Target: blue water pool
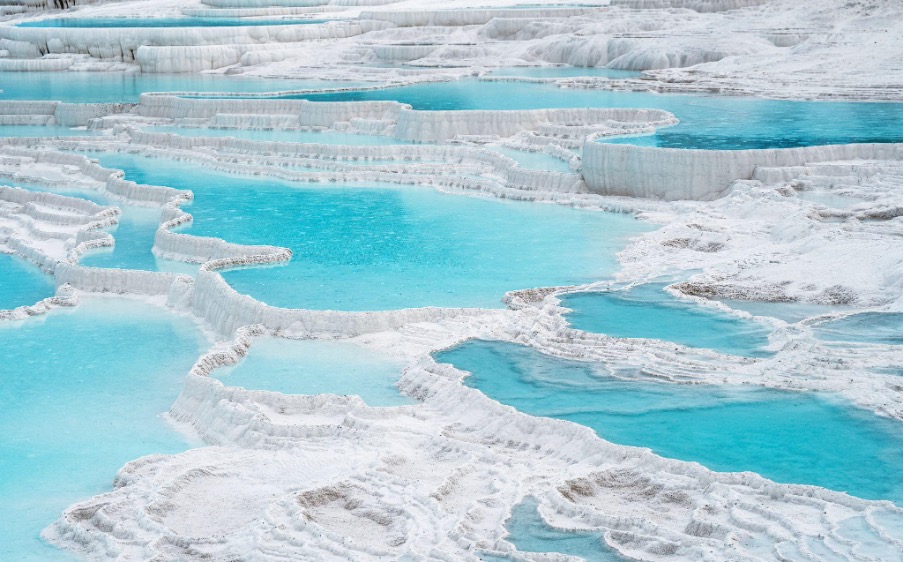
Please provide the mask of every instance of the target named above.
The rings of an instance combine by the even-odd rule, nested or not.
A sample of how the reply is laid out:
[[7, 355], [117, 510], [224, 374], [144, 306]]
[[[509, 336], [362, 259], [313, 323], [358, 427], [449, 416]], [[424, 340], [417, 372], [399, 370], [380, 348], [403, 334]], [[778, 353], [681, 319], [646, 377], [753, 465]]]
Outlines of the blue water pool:
[[134, 72], [108, 72], [101, 76], [93, 72], [64, 71], [60, 72], [0, 72], [0, 100], [54, 100], [73, 103], [105, 102], [128, 103], [138, 102], [141, 93], [150, 92], [230, 92], [243, 93], [335, 87], [347, 87], [357, 85], [351, 82], [311, 79], [301, 80], [227, 76], [218, 74], [187, 73], [183, 74], [145, 74]]
[[53, 296], [56, 288], [56, 284], [53, 278], [44, 272], [37, 266], [17, 256], [0, 253], [0, 310], [14, 309], [20, 306], [32, 305], [45, 298]]
[[403, 396], [395, 386], [406, 363], [350, 342], [313, 340], [288, 340], [281, 338], [267, 337], [255, 340], [249, 354], [236, 366], [219, 368], [211, 374], [228, 386], [238, 386], [253, 390], [265, 390], [291, 394], [317, 394], [358, 395], [370, 406], [395, 406], [415, 403], [410, 399]]
[[589, 426], [605, 439], [618, 443], [646, 447], [665, 457], [697, 462], [717, 471], [753, 471], [778, 482], [812, 484], [870, 499], [886, 499], [902, 503], [902, 422], [881, 418], [821, 395], [738, 388], [672, 385], [623, 381], [607, 377], [600, 365], [552, 358], [522, 345], [474, 340], [435, 355], [436, 359], [472, 373], [464, 382], [496, 400], [532, 415], [558, 418]]
[[106, 230], [114, 236], [115, 244], [113, 248], [104, 248], [92, 249], [80, 258], [79, 264], [91, 267], [133, 269], [182, 273], [192, 273], [197, 269], [196, 265], [160, 259], [153, 254], [152, 249], [156, 232], [160, 222], [161, 210], [157, 208], [150, 208], [128, 205], [110, 199], [97, 192], [56, 187], [52, 189], [32, 184], [13, 182], [16, 186], [33, 191], [45, 191], [88, 200], [104, 206], [117, 206], [121, 211], [118, 225]]
[[346, 186], [295, 184], [212, 172], [191, 164], [124, 154], [99, 154], [102, 165], [125, 170], [127, 178], [143, 183], [166, 185], [194, 191], [194, 202], [185, 208], [195, 216], [191, 234], [221, 237], [235, 243], [276, 245], [291, 248], [295, 257], [285, 266], [225, 271], [223, 276], [235, 288], [274, 306], [345, 310], [384, 310], [425, 306], [461, 306], [500, 307], [504, 292], [515, 289], [584, 282], [606, 278], [617, 268], [615, 253], [624, 246], [627, 238], [650, 228], [628, 215], [577, 210], [563, 207], [441, 194], [430, 188], [407, 186]]
[[422, 110], [514, 109], [601, 107], [659, 108], [674, 113], [682, 123], [650, 136], [616, 139], [609, 142], [680, 148], [731, 149], [772, 148], [865, 142], [902, 142], [902, 103], [870, 103], [790, 101], [742, 97], [664, 94], [560, 88], [549, 84], [464, 79], [459, 81], [422, 84], [380, 90], [352, 91], [293, 96], [315, 101], [396, 100]]
[[814, 328], [814, 333], [821, 339], [829, 341], [897, 345], [902, 345], [902, 313], [892, 313], [866, 312], [846, 316], [830, 321], [817, 324]]
[[741, 319], [731, 315], [675, 298], [665, 292], [663, 284], [649, 284], [635, 287], [626, 291], [572, 293], [561, 297], [562, 306], [573, 310], [566, 317], [574, 329], [606, 334], [615, 337], [661, 339], [693, 347], [706, 348], [729, 354], [757, 357], [769, 355], [763, 348], [768, 344], [769, 327], [757, 321]]
[[228, 27], [318, 24], [330, 21], [322, 19], [263, 19], [204, 17], [163, 17], [159, 18], [127, 17], [111, 17], [109, 18], [67, 18], [47, 19], [18, 23], [17, 27], [50, 28], [162, 28], [185, 27]]
[[538, 501], [532, 497], [528, 497], [513, 507], [511, 517], [506, 523], [506, 528], [509, 534], [505, 539], [513, 544], [519, 551], [526, 552], [558, 553], [581, 557], [588, 562], [617, 562], [627, 560], [620, 556], [605, 543], [602, 532], [565, 532], [551, 527], [543, 520], [538, 511]]
[[207, 344], [193, 323], [135, 300], [85, 298], [74, 310], [61, 310], [20, 322], [0, 323], [0, 411], [0, 537], [0, 560], [41, 561], [70, 558], [41, 542], [38, 534], [70, 504], [110, 489], [115, 472], [126, 462], [150, 453], [175, 453], [190, 446], [159, 415], [167, 411], [181, 389], [183, 377]]

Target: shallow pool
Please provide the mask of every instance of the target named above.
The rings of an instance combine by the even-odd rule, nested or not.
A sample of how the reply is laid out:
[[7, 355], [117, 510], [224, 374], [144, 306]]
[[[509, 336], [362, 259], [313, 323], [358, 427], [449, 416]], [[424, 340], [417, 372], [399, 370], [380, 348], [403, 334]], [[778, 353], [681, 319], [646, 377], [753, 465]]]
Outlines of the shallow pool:
[[211, 375], [229, 386], [238, 386], [252, 390], [266, 390], [289, 394], [315, 394], [358, 395], [370, 406], [396, 406], [415, 403], [411, 399], [402, 395], [395, 386], [406, 363], [351, 342], [315, 340], [291, 340], [273, 337], [263, 337], [255, 340], [248, 355], [236, 366], [218, 368]]
[[224, 92], [245, 93], [355, 86], [359, 83], [313, 79], [278, 79], [230, 76], [219, 74], [186, 73], [182, 74], [143, 74], [139, 72], [105, 72], [102, 76], [94, 72], [63, 71], [59, 72], [0, 72], [0, 100], [53, 100], [74, 103], [106, 102], [129, 103], [139, 102], [140, 93], [153, 92]]
[[615, 255], [626, 243], [627, 238], [651, 228], [629, 215], [578, 210], [565, 207], [443, 194], [426, 187], [384, 185], [338, 186], [331, 184], [296, 184], [213, 172], [192, 164], [123, 154], [96, 154], [103, 166], [124, 169], [129, 180], [193, 190], [194, 202], [185, 209], [195, 217], [190, 234], [220, 237], [235, 243], [276, 245], [292, 249], [294, 256], [287, 265], [225, 271], [224, 278], [237, 290], [274, 306], [345, 310], [383, 310], [428, 306], [500, 308], [504, 292], [517, 289], [594, 281], [608, 277], [617, 267]]
[[635, 287], [625, 291], [571, 293], [561, 296], [561, 305], [572, 310], [565, 316], [574, 329], [606, 334], [613, 337], [657, 339], [671, 341], [692, 347], [705, 348], [729, 354], [757, 357], [769, 355], [764, 349], [768, 344], [768, 336], [771, 330], [766, 324], [752, 320], [744, 320], [726, 313], [673, 297], [664, 291], [665, 284], [649, 284]]
[[331, 20], [317, 19], [260, 19], [238, 18], [202, 17], [119, 17], [97, 18], [76, 18], [58, 18], [24, 22], [17, 24], [18, 27], [46, 28], [162, 28], [185, 27], [236, 27], [286, 25], [321, 24]]
[[538, 511], [538, 501], [532, 497], [528, 497], [513, 507], [511, 516], [506, 523], [506, 529], [509, 534], [504, 538], [522, 552], [558, 553], [581, 557], [588, 562], [621, 562], [626, 561], [605, 543], [602, 532], [565, 532], [551, 527], [543, 520]]
[[41, 542], [38, 534], [72, 503], [111, 489], [114, 474], [124, 463], [150, 453], [175, 453], [190, 445], [161, 418], [180, 392], [184, 376], [208, 344], [192, 322], [136, 300], [83, 298], [79, 307], [17, 322], [0, 323], [0, 364], [0, 445], [0, 537], [0, 560], [39, 561], [70, 558]]
[[494, 399], [529, 414], [564, 419], [590, 427], [607, 440], [621, 444], [646, 447], [663, 456], [698, 462], [716, 471], [753, 471], [778, 482], [816, 485], [868, 499], [888, 499], [900, 504], [902, 496], [902, 422], [881, 418], [822, 395], [715, 386], [690, 386], [624, 381], [607, 377], [601, 365], [552, 358], [527, 347], [508, 343], [473, 340], [436, 355], [436, 359], [472, 373], [464, 382]]
[[846, 316], [838, 319], [820, 323], [814, 326], [814, 332], [817, 337], [826, 341], [895, 345], [902, 345], [902, 313], [892, 313], [865, 312]]
[[52, 277], [44, 272], [36, 265], [14, 255], [0, 253], [0, 310], [14, 309], [20, 306], [32, 305], [55, 294], [56, 284]]
[[680, 148], [730, 149], [773, 148], [864, 142], [902, 142], [902, 103], [870, 103], [772, 100], [750, 97], [687, 95], [560, 88], [550, 84], [463, 79], [457, 81], [422, 84], [378, 90], [352, 91], [291, 96], [317, 101], [396, 100], [422, 110], [515, 109], [601, 107], [657, 108], [670, 111], [682, 122], [650, 136], [614, 139], [608, 142]]

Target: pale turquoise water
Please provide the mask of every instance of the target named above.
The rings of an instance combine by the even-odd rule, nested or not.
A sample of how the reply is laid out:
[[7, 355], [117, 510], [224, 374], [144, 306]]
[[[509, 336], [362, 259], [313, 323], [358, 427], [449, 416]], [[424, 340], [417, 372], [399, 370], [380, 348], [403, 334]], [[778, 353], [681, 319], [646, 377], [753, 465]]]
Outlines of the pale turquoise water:
[[293, 260], [284, 266], [225, 271], [224, 278], [236, 289], [274, 306], [345, 310], [383, 310], [427, 306], [499, 308], [506, 290], [584, 282], [607, 278], [617, 267], [615, 255], [628, 238], [651, 228], [628, 215], [585, 211], [557, 206], [446, 195], [429, 188], [410, 186], [335, 186], [331, 184], [295, 184], [212, 172], [191, 164], [124, 154], [96, 154], [103, 166], [124, 169], [129, 180], [193, 190], [195, 202], [186, 208], [195, 218], [187, 233], [218, 237], [241, 244], [270, 244], [293, 249]]
[[757, 321], [741, 319], [726, 313], [675, 298], [665, 292], [663, 284], [649, 284], [635, 287], [625, 291], [570, 293], [561, 298], [561, 305], [573, 311], [565, 316], [574, 329], [607, 334], [614, 337], [659, 339], [670, 341], [693, 347], [712, 349], [723, 353], [755, 357], [770, 355], [764, 348], [768, 343], [769, 327]]
[[340, 92], [292, 96], [316, 101], [395, 100], [423, 110], [506, 109], [529, 109], [559, 107], [623, 107], [664, 109], [673, 113], [682, 123], [663, 129], [655, 135], [609, 141], [614, 142], [680, 148], [728, 149], [771, 148], [864, 142], [902, 142], [902, 105], [898, 103], [815, 102], [774, 100], [746, 97], [684, 95], [560, 88], [549, 84], [463, 79], [458, 81], [422, 84], [380, 90]]
[[0, 323], [0, 446], [0, 537], [0, 560], [41, 561], [68, 558], [40, 541], [38, 534], [70, 504], [108, 490], [117, 470], [126, 462], [151, 453], [176, 453], [190, 446], [160, 418], [179, 394], [184, 376], [207, 345], [193, 323], [134, 300], [84, 298], [76, 309], [56, 311], [20, 322]]
[[60, 72], [0, 72], [0, 100], [53, 100], [74, 103], [105, 102], [137, 103], [142, 92], [224, 92], [245, 93], [335, 87], [349, 87], [360, 83], [311, 79], [275, 79], [192, 73], [178, 74], [145, 74], [133, 72], [112, 72], [100, 74], [93, 72], [64, 71]]
[[892, 313], [866, 312], [858, 314], [853, 314], [834, 320], [817, 324], [813, 329], [817, 337], [829, 341], [897, 345], [902, 345], [902, 313]]
[[888, 499], [902, 504], [902, 422], [882, 418], [821, 395], [716, 386], [688, 386], [622, 381], [607, 376], [601, 365], [553, 358], [526, 347], [508, 343], [473, 340], [436, 355], [436, 359], [472, 373], [464, 382], [494, 399], [529, 414], [564, 419], [590, 427], [609, 442], [650, 448], [662, 456], [698, 462], [716, 471], [753, 471], [778, 482], [812, 484], [869, 499]]
[[50, 189], [37, 185], [18, 182], [13, 182], [14, 185], [33, 191], [51, 192], [84, 199], [106, 206], [117, 206], [121, 211], [118, 225], [104, 230], [114, 235], [115, 243], [114, 248], [104, 248], [92, 249], [80, 258], [79, 263], [89, 267], [135, 269], [153, 271], [161, 271], [191, 274], [197, 269], [196, 265], [159, 259], [152, 252], [155, 234], [160, 222], [161, 210], [157, 208], [150, 208], [128, 205], [107, 198], [97, 192], [74, 189], [56, 188]]
[[32, 305], [55, 294], [56, 284], [52, 277], [44, 272], [37, 266], [17, 256], [0, 253], [0, 310], [12, 309], [22, 306]]
[[255, 339], [248, 355], [237, 366], [220, 368], [210, 374], [229, 386], [238, 386], [252, 390], [265, 390], [291, 394], [317, 394], [358, 395], [370, 406], [395, 406], [415, 403], [410, 399], [403, 396], [395, 386], [405, 365], [404, 362], [350, 342], [315, 340], [290, 340], [273, 337]]
[[618, 554], [605, 543], [602, 532], [567, 532], [558, 530], [547, 525], [538, 512], [538, 501], [532, 497], [527, 497], [520, 503], [513, 506], [511, 518], [506, 521], [506, 529], [509, 534], [505, 539], [522, 552], [554, 552], [580, 557], [589, 562], [617, 562], [627, 560]]
[[47, 19], [18, 23], [17, 27], [50, 28], [162, 28], [185, 27], [228, 27], [318, 24], [330, 21], [322, 19], [262, 19], [206, 17], [164, 17], [158, 18], [136, 17], [110, 17], [108, 18], [69, 18]]

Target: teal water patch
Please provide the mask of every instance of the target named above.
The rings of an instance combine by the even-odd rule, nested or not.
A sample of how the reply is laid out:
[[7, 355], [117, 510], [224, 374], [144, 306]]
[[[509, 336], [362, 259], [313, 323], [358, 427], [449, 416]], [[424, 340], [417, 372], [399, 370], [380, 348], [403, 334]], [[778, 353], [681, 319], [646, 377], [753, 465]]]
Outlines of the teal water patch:
[[441, 194], [432, 188], [394, 185], [348, 186], [297, 184], [212, 172], [194, 164], [122, 154], [97, 155], [105, 167], [124, 169], [129, 180], [193, 190], [194, 202], [184, 208], [194, 216], [193, 225], [184, 232], [202, 236], [215, 236], [239, 244], [266, 244], [291, 248], [294, 257], [287, 265], [224, 271], [224, 279], [237, 290], [276, 307], [346, 310], [385, 310], [427, 306], [500, 308], [504, 293], [514, 289], [588, 282], [606, 278], [618, 267], [615, 255], [626, 243], [627, 238], [651, 228], [629, 215], [579, 210], [566, 207]]
[[635, 287], [625, 291], [571, 293], [561, 296], [561, 305], [572, 310], [566, 317], [572, 328], [624, 338], [644, 338], [670, 341], [692, 347], [712, 349], [723, 353], [753, 357], [763, 357], [771, 354], [763, 349], [768, 345], [768, 336], [771, 331], [764, 323], [739, 318], [723, 312], [673, 297], [664, 291], [665, 284], [650, 284]]
[[247, 389], [273, 391], [285, 394], [314, 394], [359, 395], [368, 405], [377, 407], [413, 404], [414, 401], [402, 395], [395, 386], [406, 363], [351, 342], [315, 340], [289, 340], [282, 338], [266, 337], [255, 340], [247, 356], [237, 366], [220, 368], [210, 374], [229, 386], [239, 386]]
[[41, 542], [38, 534], [74, 502], [110, 490], [115, 473], [126, 462], [151, 453], [176, 453], [190, 446], [159, 417], [167, 411], [181, 390], [183, 377], [208, 344], [192, 322], [138, 301], [83, 298], [79, 307], [21, 321], [0, 324], [0, 410], [0, 537], [0, 560], [39, 561], [70, 558]]
[[15, 25], [19, 27], [42, 28], [173, 28], [196, 27], [236, 27], [290, 25], [321, 24], [331, 20], [317, 19], [259, 19], [208, 17], [168, 17], [152, 18], [130, 17], [112, 17], [108, 18], [60, 18], [23, 22]]
[[792, 324], [808, 318], [843, 310], [850, 307], [844, 306], [825, 305], [802, 302], [774, 302], [725, 299], [718, 300], [733, 309], [750, 313], [750, 315], [776, 318]]
[[820, 323], [814, 326], [813, 331], [818, 338], [828, 341], [894, 345], [902, 345], [902, 313], [865, 312], [846, 316], [838, 319]]
[[605, 543], [602, 532], [566, 532], [551, 527], [543, 520], [538, 511], [538, 503], [535, 498], [529, 497], [513, 507], [511, 516], [505, 525], [509, 535], [505, 538], [521, 552], [561, 553], [582, 558], [588, 562], [622, 562], [627, 560], [620, 556]]
[[750, 97], [688, 95], [562, 88], [549, 84], [463, 79], [450, 82], [439, 82], [376, 90], [362, 90], [289, 96], [319, 101], [395, 100], [421, 110], [462, 110], [485, 109], [495, 110], [598, 107], [657, 108], [671, 112], [681, 121], [678, 125], [662, 129], [650, 136], [611, 139], [607, 142], [676, 148], [727, 149], [779, 148], [863, 142], [902, 142], [902, 103], [874, 103], [770, 100]]
[[373, 135], [361, 135], [337, 132], [325, 132], [278, 130], [226, 129], [180, 127], [170, 126], [141, 126], [144, 131], [158, 133], [170, 133], [190, 137], [231, 137], [259, 141], [270, 141], [353, 146], [371, 146], [409, 144], [389, 136]]
[[561, 159], [541, 151], [533, 151], [520, 150], [498, 145], [487, 145], [483, 148], [497, 152], [516, 161], [518, 167], [528, 169], [550, 171], [564, 173], [574, 173], [569, 166], [568, 163]]
[[0, 310], [8, 310], [23, 306], [32, 305], [55, 294], [56, 284], [53, 278], [44, 272], [36, 265], [28, 262], [20, 257], [0, 252]]
[[619, 380], [605, 375], [602, 365], [554, 358], [540, 353], [531, 348], [509, 343], [473, 340], [435, 355], [436, 359], [472, 373], [464, 382], [495, 400], [529, 414], [567, 420], [590, 427], [603, 438], [616, 443], [649, 448], [661, 456], [700, 463], [715, 471], [753, 471], [778, 482], [816, 485], [868, 499], [887, 499], [902, 504], [902, 422], [881, 418], [825, 396], [758, 389], [702, 385], [684, 386]]
[[121, 211], [118, 220], [118, 225], [104, 230], [114, 235], [115, 244], [113, 248], [99, 248], [90, 250], [80, 258], [79, 264], [90, 267], [132, 269], [193, 274], [198, 266], [157, 258], [152, 251], [155, 235], [160, 222], [161, 210], [157, 208], [150, 208], [128, 205], [110, 199], [98, 192], [55, 187], [51, 189], [44, 186], [16, 182], [16, 186], [33, 191], [50, 192], [85, 199], [104, 206], [117, 206]]
[[93, 103], [98, 102], [135, 103], [139, 101], [140, 94], [150, 92], [207, 92], [252, 93], [356, 86], [361, 83], [341, 81], [257, 78], [196, 73], [173, 74], [157, 73], [146, 74], [135, 72], [104, 72], [100, 83], [98, 74], [93, 72], [64, 71], [60, 72], [0, 72], [0, 100], [52, 100], [73, 103]]

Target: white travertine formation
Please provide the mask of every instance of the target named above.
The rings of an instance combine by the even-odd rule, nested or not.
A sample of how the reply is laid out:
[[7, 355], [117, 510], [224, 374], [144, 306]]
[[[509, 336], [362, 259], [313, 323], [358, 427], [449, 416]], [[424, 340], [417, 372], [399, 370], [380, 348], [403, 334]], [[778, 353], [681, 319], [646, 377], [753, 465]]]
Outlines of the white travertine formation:
[[602, 194], [670, 200], [708, 200], [721, 196], [735, 179], [751, 179], [757, 167], [778, 167], [797, 166], [824, 161], [847, 160], [878, 160], [901, 161], [904, 148], [901, 144], [856, 144], [774, 149], [728, 150], [674, 149], [603, 143], [590, 136], [584, 143], [582, 172], [586, 183], [591, 191]]
[[498, 8], [494, 9], [442, 10], [393, 11], [364, 11], [359, 16], [361, 20], [372, 20], [388, 22], [401, 27], [446, 26], [463, 26], [484, 24], [497, 17], [522, 18], [533, 20], [544, 18], [555, 18], [577, 16], [594, 13], [599, 8], [585, 7], [567, 7], [563, 8], [555, 7], [539, 7], [537, 8], [511, 9]]

